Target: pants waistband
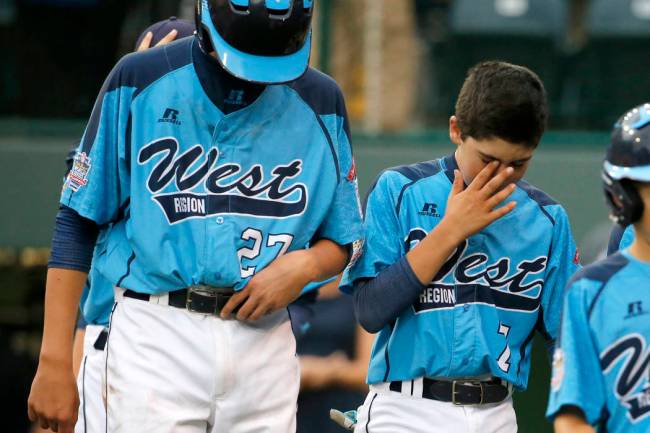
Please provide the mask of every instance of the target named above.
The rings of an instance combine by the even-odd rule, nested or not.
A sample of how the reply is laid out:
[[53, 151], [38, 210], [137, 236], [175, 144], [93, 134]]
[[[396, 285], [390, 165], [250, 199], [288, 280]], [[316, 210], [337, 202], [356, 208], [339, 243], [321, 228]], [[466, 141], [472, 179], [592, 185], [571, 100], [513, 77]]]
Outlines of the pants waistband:
[[161, 305], [167, 305], [178, 308], [186, 309], [190, 311], [205, 314], [218, 315], [235, 292], [233, 288], [220, 288], [202, 285], [197, 285], [161, 294], [151, 294], [141, 293], [128, 289], [116, 288], [116, 301], [124, 297], [135, 299]]
[[397, 381], [372, 385], [370, 386], [380, 391], [398, 392], [404, 395], [452, 403], [456, 405], [474, 405], [500, 403], [512, 395], [513, 389], [512, 384], [499, 378], [493, 378], [480, 380], [476, 379], [434, 379], [426, 377], [422, 377], [411, 380]]

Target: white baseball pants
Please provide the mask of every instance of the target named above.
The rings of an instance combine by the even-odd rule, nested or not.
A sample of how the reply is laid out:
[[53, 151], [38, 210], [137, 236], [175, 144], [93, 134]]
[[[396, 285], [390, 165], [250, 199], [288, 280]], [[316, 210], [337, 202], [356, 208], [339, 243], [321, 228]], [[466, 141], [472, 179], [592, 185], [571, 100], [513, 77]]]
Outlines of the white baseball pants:
[[104, 350], [99, 350], [93, 347], [100, 334], [105, 328], [102, 326], [92, 325], [88, 325], [85, 330], [83, 349], [83, 355], [77, 379], [80, 402], [77, 422], [75, 426], [75, 433], [105, 433], [106, 429], [106, 416], [105, 407], [102, 398], [102, 378], [105, 365], [105, 361]]
[[295, 343], [287, 311], [281, 310], [252, 323], [221, 319], [216, 316], [199, 314], [167, 305], [167, 295], [153, 296], [148, 302], [122, 296], [122, 289], [116, 289], [116, 303], [113, 310], [106, 352], [106, 375], [107, 433], [294, 433], [299, 377], [299, 366], [295, 351]]
[[384, 383], [370, 386], [370, 391], [364, 403], [358, 410], [358, 420], [354, 433], [517, 433], [517, 428], [516, 418], [511, 397], [497, 404], [458, 406], [453, 404], [400, 393], [388, 390], [389, 384]]

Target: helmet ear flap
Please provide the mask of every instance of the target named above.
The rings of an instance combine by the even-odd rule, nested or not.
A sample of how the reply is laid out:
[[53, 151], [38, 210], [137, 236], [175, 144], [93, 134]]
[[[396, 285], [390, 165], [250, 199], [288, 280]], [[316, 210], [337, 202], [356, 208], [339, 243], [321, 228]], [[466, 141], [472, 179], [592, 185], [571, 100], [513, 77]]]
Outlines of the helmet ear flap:
[[610, 218], [619, 225], [626, 226], [636, 222], [641, 218], [644, 208], [643, 202], [637, 189], [634, 185], [633, 181], [626, 179], [616, 180], [603, 173], [604, 189], [607, 204], [610, 210]]

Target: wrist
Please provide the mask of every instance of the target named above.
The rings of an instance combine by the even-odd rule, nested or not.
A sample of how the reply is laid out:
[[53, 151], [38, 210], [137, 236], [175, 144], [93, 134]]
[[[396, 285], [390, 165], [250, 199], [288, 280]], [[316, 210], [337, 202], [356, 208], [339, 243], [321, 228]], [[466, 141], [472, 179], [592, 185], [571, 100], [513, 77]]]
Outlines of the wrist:
[[307, 249], [302, 250], [295, 251], [296, 257], [296, 262], [295, 266], [302, 271], [303, 276], [306, 280], [305, 284], [309, 283], [319, 281], [319, 277], [320, 273], [319, 270], [318, 261], [315, 255], [313, 250]]
[[433, 229], [442, 237], [452, 243], [452, 245], [457, 245], [467, 238], [468, 236], [463, 230], [462, 226], [455, 221], [451, 221], [448, 217], [443, 217], [439, 224]]
[[50, 367], [58, 369], [67, 368], [72, 368], [72, 360], [71, 355], [56, 351], [51, 351], [41, 350], [39, 357], [39, 367], [43, 366]]

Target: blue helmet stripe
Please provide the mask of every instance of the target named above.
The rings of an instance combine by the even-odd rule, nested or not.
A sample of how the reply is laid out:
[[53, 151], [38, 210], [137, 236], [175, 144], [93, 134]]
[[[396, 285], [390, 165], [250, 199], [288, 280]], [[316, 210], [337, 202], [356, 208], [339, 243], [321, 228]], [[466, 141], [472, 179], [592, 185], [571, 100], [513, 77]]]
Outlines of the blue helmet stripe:
[[604, 163], [604, 171], [612, 178], [616, 180], [629, 179], [644, 182], [650, 182], [650, 165], [633, 167], [616, 166], [606, 161]]
[[291, 0], [265, 0], [266, 7], [269, 9], [276, 10], [286, 10], [290, 9], [291, 4]]
[[226, 42], [219, 34], [207, 14], [201, 14], [202, 24], [208, 29], [211, 41], [221, 64], [229, 73], [241, 79], [254, 82], [276, 84], [290, 82], [300, 77], [307, 69], [309, 61], [311, 44], [311, 31], [310, 31], [302, 48], [293, 54], [282, 56], [264, 56], [248, 54], [236, 49]]

